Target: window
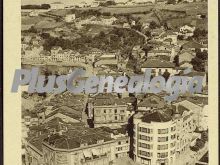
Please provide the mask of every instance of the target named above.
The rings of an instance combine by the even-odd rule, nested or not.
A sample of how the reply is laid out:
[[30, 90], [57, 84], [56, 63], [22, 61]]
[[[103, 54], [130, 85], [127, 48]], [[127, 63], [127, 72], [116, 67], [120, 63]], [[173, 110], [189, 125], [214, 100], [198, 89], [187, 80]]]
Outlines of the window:
[[168, 132], [168, 128], [166, 129], [158, 129], [158, 134], [167, 134]]
[[138, 150], [139, 154], [147, 157], [152, 157], [153, 154], [150, 152], [143, 151], [139, 150], [139, 152]]
[[168, 152], [163, 152], [165, 153], [158, 153], [157, 156], [159, 158], [166, 158], [168, 156]]
[[118, 151], [122, 151], [122, 147], [120, 147], [119, 146]]
[[152, 149], [153, 147], [153, 145], [143, 143], [139, 143], [139, 147], [145, 148], [148, 149]]
[[174, 127], [171, 127], [171, 131], [175, 131], [176, 129], [175, 125]]
[[140, 135], [140, 139], [142, 140], [151, 141], [153, 140], [153, 137], [146, 136], [144, 135]]
[[175, 137], [175, 133], [174, 135], [171, 135], [171, 139], [175, 139], [176, 135]]
[[121, 145], [121, 142], [119, 140], [118, 144]]
[[170, 153], [171, 155], [175, 154], [175, 149], [173, 150], [171, 150]]
[[106, 110], [104, 108], [104, 113], [106, 113]]
[[164, 145], [158, 145], [157, 148], [159, 150], [163, 150], [168, 149], [168, 144]]
[[153, 133], [153, 129], [146, 128], [140, 127], [140, 132], [148, 133], [150, 133], [148, 134]]
[[175, 142], [171, 143], [170, 145], [171, 149], [173, 147], [175, 147]]
[[164, 142], [168, 141], [168, 137], [158, 137], [158, 142]]
[[113, 110], [116, 112], [114, 113], [117, 113], [117, 109]]
[[117, 116], [115, 116], [115, 120], [117, 120]]

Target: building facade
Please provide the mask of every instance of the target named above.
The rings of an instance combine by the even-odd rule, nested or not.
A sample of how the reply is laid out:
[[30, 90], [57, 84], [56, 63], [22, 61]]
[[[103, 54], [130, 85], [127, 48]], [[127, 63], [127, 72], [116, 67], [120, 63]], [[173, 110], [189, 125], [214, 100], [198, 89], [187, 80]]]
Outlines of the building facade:
[[145, 121], [144, 117], [139, 118], [137, 114], [134, 119], [134, 144], [133, 142], [134, 148], [134, 160], [139, 163], [141, 164], [152, 165], [174, 165], [175, 159], [176, 134], [176, 123], [170, 119], [161, 120], [155, 121], [153, 120], [161, 116], [156, 112], [147, 116], [146, 120]]

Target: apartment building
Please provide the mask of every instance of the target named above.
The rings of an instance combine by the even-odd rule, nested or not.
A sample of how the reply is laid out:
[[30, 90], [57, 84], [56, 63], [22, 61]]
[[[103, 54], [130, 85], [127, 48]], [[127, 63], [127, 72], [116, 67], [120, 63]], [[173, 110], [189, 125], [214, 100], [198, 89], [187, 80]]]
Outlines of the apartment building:
[[127, 157], [129, 156], [130, 146], [130, 137], [128, 135], [127, 129], [127, 125], [125, 125], [120, 128], [116, 129], [112, 129], [108, 127], [100, 127], [100, 128], [109, 133], [110, 133], [112, 138], [115, 139], [116, 144], [115, 145], [115, 156], [116, 160], [118, 158]]
[[134, 160], [139, 163], [149, 165], [170, 165], [174, 164], [175, 160], [176, 132], [176, 125], [175, 121], [172, 120], [171, 116], [165, 114], [170, 110], [167, 110], [163, 112], [161, 111], [156, 111], [150, 114], [147, 113], [143, 115], [144, 114], [139, 113], [134, 116], [134, 152], [133, 150], [134, 156]]
[[[63, 164], [68, 165], [102, 165], [111, 163], [115, 158], [115, 139], [111, 138], [111, 134], [99, 128], [88, 128], [81, 126], [70, 125], [67, 123], [58, 124], [61, 122], [56, 122], [56, 121], [48, 125], [47, 125], [46, 129], [42, 129], [41, 134], [35, 132], [34, 138], [29, 138], [26, 148], [26, 155], [25, 153], [26, 164], [33, 165], [59, 165]], [[51, 132], [48, 130], [55, 128], [55, 131]]]
[[93, 118], [94, 126], [95, 127], [100, 127], [105, 126], [109, 127], [116, 128], [120, 127], [122, 125], [127, 124], [129, 117], [132, 116], [133, 112], [134, 111], [130, 111], [129, 106], [129, 101], [128, 103], [126, 99], [117, 98], [119, 97], [112, 94], [99, 94], [90, 101], [88, 108], [89, 114], [89, 118]]
[[133, 145], [134, 149], [133, 154], [134, 152], [134, 160], [139, 163], [149, 165], [175, 165], [175, 160], [182, 155], [181, 154], [189, 149], [191, 143], [193, 139], [194, 132], [196, 128], [195, 120], [194, 122], [193, 117], [193, 111], [182, 106], [173, 107], [154, 110], [150, 113], [146, 113], [144, 114], [140, 112], [134, 115], [134, 135], [133, 137], [134, 141]]
[[44, 155], [44, 161], [46, 164], [55, 165], [63, 164], [68, 165], [95, 165], [93, 164], [99, 165], [108, 164], [115, 159], [115, 152], [114, 154], [115, 147], [115, 143], [114, 139], [112, 139], [108, 133], [96, 128], [93, 129], [89, 128], [83, 128], [77, 127], [79, 128], [72, 129], [52, 135], [45, 139], [43, 143], [42, 148]]

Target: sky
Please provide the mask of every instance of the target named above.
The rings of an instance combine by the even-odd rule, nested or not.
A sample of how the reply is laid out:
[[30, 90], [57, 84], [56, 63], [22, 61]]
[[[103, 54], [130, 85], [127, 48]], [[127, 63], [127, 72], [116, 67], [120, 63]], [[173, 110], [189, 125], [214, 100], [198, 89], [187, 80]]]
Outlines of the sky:
[[33, 4], [49, 4], [55, 2], [62, 2], [66, 4], [77, 3], [84, 2], [82, 1], [89, 2], [94, 1], [92, 0], [21, 0], [22, 4], [21, 2], [22, 5]]

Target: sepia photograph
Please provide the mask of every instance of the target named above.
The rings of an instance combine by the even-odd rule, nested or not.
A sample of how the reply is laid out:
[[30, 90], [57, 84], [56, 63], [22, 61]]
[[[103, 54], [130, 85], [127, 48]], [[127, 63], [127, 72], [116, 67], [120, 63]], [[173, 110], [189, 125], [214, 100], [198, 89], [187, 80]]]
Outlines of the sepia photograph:
[[21, 109], [19, 132], [21, 132], [20, 143], [21, 152], [19, 154], [22, 165], [215, 165], [210, 163], [210, 136], [209, 113], [210, 109], [209, 102], [209, 76], [213, 76], [208, 67], [209, 56], [208, 0], [21, 0], [20, 7], [20, 61], [21, 69], [17, 68], [13, 76], [11, 92], [16, 93], [20, 87]]

